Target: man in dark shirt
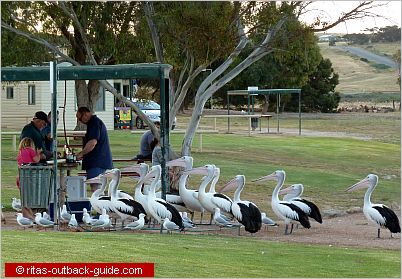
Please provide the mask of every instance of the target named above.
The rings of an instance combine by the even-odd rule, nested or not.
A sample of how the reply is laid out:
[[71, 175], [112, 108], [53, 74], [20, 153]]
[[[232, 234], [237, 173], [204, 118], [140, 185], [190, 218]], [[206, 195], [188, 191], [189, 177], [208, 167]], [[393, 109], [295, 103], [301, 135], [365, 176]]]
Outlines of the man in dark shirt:
[[20, 142], [23, 138], [27, 137], [31, 138], [34, 142], [36, 150], [42, 150], [42, 153], [40, 155], [40, 159], [43, 160], [49, 159], [46, 155], [45, 140], [41, 132], [42, 129], [47, 125], [48, 121], [47, 115], [44, 111], [39, 111], [35, 113], [35, 114], [32, 121], [23, 128], [20, 136]]
[[[87, 179], [93, 178], [109, 169], [113, 168], [113, 165], [107, 130], [105, 124], [96, 115], [92, 114], [87, 107], [80, 107], [76, 114], [77, 119], [81, 122], [87, 125], [87, 128], [85, 136], [83, 140], [83, 150], [77, 154], [77, 159], [82, 161], [82, 169], [87, 171]], [[92, 191], [94, 191], [100, 186], [97, 184], [91, 184]]]

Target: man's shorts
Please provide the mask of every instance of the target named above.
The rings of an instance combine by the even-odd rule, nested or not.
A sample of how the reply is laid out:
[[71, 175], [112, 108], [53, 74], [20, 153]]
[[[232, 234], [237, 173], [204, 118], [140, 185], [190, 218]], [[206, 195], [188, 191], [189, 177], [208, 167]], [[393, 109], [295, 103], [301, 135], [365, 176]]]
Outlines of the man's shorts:
[[87, 179], [93, 178], [106, 171], [106, 169], [100, 168], [91, 168], [86, 170], [87, 175]]

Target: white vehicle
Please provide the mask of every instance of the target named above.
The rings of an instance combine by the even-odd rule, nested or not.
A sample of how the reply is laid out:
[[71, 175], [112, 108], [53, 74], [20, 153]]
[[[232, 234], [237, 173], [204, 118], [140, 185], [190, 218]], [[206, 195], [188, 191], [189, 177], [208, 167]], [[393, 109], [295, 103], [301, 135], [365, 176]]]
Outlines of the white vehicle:
[[[160, 105], [157, 103], [151, 100], [143, 100], [133, 99], [134, 104], [153, 122], [161, 121], [160, 116]], [[133, 114], [133, 118], [135, 125], [138, 129], [143, 129], [146, 127], [146, 123], [145, 123], [141, 120], [139, 116], [134, 113]], [[171, 129], [174, 130], [174, 129], [176, 125], [176, 116], [175, 118]]]

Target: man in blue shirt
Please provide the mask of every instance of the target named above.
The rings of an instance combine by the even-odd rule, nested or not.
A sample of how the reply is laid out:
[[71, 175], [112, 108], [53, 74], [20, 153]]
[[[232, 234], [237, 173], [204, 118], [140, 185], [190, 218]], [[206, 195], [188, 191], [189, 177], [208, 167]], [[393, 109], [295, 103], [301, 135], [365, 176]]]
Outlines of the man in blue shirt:
[[35, 149], [43, 151], [41, 152], [40, 159], [41, 161], [45, 161], [50, 157], [46, 156], [45, 140], [41, 132], [41, 130], [45, 127], [48, 122], [46, 113], [42, 111], [39, 111], [35, 113], [35, 114], [32, 121], [23, 128], [20, 136], [20, 142], [23, 138], [27, 137], [31, 138], [34, 142], [35, 146]]
[[[81, 122], [87, 125], [87, 128], [85, 136], [83, 140], [83, 150], [77, 154], [77, 159], [82, 161], [82, 169], [87, 171], [87, 179], [93, 178], [109, 169], [113, 168], [113, 165], [107, 130], [105, 124], [96, 115], [92, 114], [87, 107], [80, 107], [76, 114], [77, 119]], [[94, 191], [100, 186], [97, 184], [91, 184], [91, 190]]]

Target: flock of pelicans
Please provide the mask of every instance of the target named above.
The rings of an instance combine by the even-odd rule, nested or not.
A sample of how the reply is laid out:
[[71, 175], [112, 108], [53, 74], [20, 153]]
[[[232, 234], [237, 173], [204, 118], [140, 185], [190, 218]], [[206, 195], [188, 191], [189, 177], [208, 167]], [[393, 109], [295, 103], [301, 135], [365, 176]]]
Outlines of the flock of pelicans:
[[[243, 226], [246, 232], [257, 233], [263, 225], [274, 226], [275, 222], [258, 209], [257, 205], [250, 201], [241, 200], [240, 195], [245, 185], [245, 175], [238, 175], [216, 193], [215, 187], [220, 177], [220, 169], [214, 165], [206, 165], [202, 167], [193, 168], [193, 157], [186, 156], [168, 162], [167, 166], [171, 167], [175, 166], [184, 168], [179, 177], [179, 195], [167, 194], [165, 200], [161, 198], [161, 192], [156, 192], [160, 187], [161, 168], [159, 165], [150, 167], [143, 163], [124, 169], [139, 173], [139, 177], [135, 187], [134, 197], [129, 194], [118, 189], [122, 171], [118, 169], [111, 169], [95, 178], [89, 179], [85, 183], [97, 183], [101, 184], [100, 188], [93, 193], [90, 199], [91, 206], [99, 215], [98, 219], [93, 218], [84, 207], [83, 222], [92, 228], [109, 228], [113, 227], [110, 217], [120, 219], [125, 229], [137, 230], [144, 229], [146, 222], [150, 223], [151, 218], [163, 226], [167, 231], [178, 230], [183, 231], [194, 226], [193, 220], [195, 211], [201, 213], [201, 224], [204, 213], [211, 213], [211, 220], [220, 227]], [[291, 234], [293, 230], [293, 223], [300, 224], [305, 228], [310, 228], [309, 217], [322, 224], [321, 214], [318, 207], [313, 203], [302, 198], [303, 184], [295, 184], [281, 190], [286, 176], [285, 171], [277, 170], [271, 174], [254, 180], [255, 183], [270, 180], [278, 182], [272, 194], [271, 205], [274, 213], [285, 222], [285, 234]], [[349, 192], [363, 188], [368, 188], [364, 197], [363, 212], [367, 219], [375, 223], [378, 227], [377, 237], [380, 238], [380, 228], [385, 227], [392, 233], [401, 233], [398, 216], [384, 204], [372, 204], [370, 200], [371, 195], [378, 182], [378, 175], [370, 174], [365, 178], [346, 190]], [[60, 211], [61, 220], [67, 223], [69, 227], [75, 228], [79, 225], [74, 214], [68, 214], [65, 204]], [[47, 227], [55, 225], [44, 211], [43, 215], [37, 212], [34, 220], [37, 225]], [[188, 189], [187, 184], [190, 175], [203, 175], [198, 190]], [[17, 223], [25, 228], [34, 225], [33, 221], [24, 217], [18, 212], [17, 217]], [[235, 189], [233, 200], [223, 193]], [[110, 181], [107, 194], [105, 192], [109, 177]], [[278, 197], [284, 194], [283, 201]], [[126, 220], [132, 221], [124, 226]], [[187, 217], [187, 212], [191, 214], [191, 218]], [[207, 185], [211, 186], [207, 192]]]

